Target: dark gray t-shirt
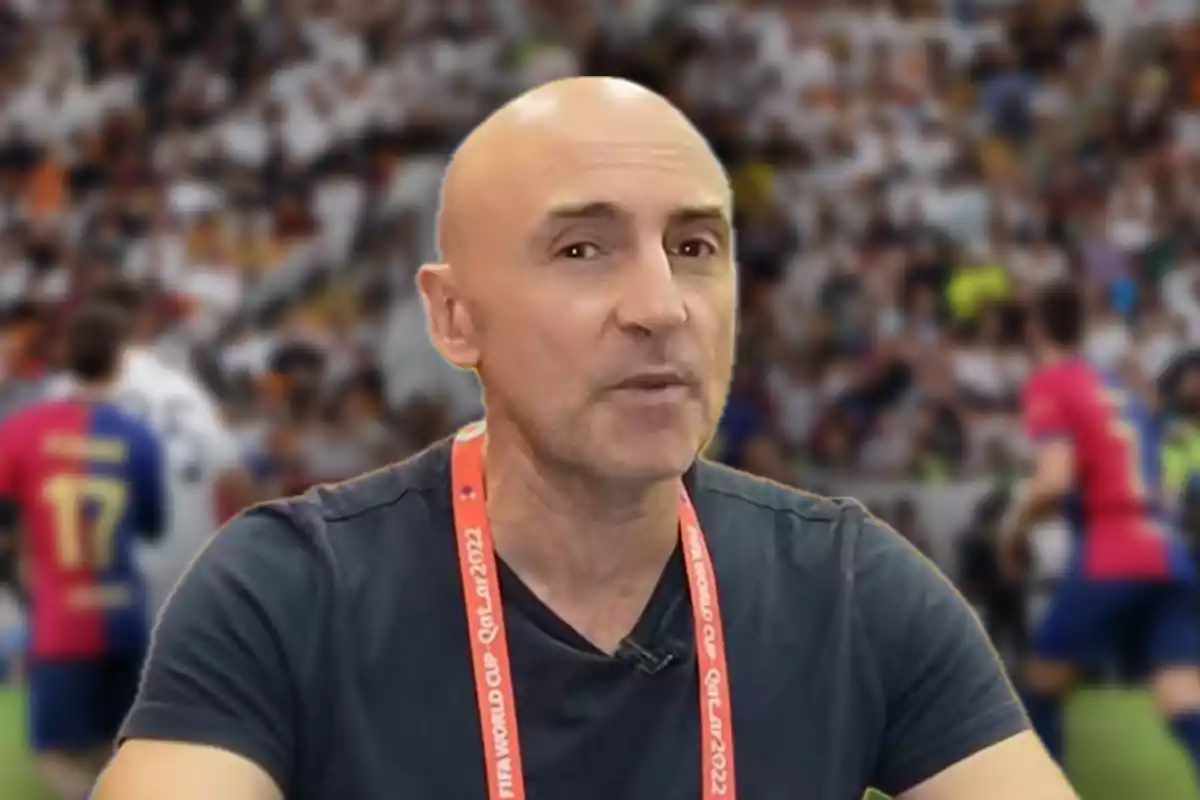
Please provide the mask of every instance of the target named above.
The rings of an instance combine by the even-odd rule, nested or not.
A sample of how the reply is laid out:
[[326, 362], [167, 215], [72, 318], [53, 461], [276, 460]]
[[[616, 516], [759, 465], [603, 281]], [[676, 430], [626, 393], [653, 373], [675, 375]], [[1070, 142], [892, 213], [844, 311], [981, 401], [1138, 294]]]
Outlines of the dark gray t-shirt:
[[[254, 760], [295, 800], [393, 800], [398, 797], [475, 800], [486, 797], [483, 755], [450, 506], [447, 443], [400, 465], [247, 512], [214, 538], [181, 582], [157, 629], [139, 698], [124, 728], [123, 738], [167, 739], [215, 745]], [[703, 462], [686, 477], [714, 562], [728, 651], [740, 799], [802, 797], [817, 800], [858, 800], [867, 785], [898, 794], [965, 757], [1026, 728], [1026, 720], [971, 610], [938, 572], [902, 539], [866, 516], [859, 507], [810, 496]], [[666, 569], [643, 616], [616, 657], [600, 653], [538, 601], [511, 571], [499, 565], [529, 798], [694, 800], [700, 796], [698, 691], [686, 574], [678, 552]]]

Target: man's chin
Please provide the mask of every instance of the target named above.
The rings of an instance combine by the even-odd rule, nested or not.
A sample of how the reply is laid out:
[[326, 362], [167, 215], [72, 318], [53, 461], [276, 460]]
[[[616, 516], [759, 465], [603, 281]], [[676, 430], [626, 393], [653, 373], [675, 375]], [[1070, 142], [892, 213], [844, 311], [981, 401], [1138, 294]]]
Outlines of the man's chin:
[[610, 406], [599, 410], [588, 418], [581, 419], [574, 429], [573, 460], [600, 477], [619, 481], [652, 482], [680, 476], [690, 468], [697, 456], [707, 433], [704, 417], [698, 408], [690, 404], [670, 410], [672, 413], [631, 415], [626, 413], [612, 414]]
[[597, 444], [592, 461], [593, 468], [616, 481], [627, 481], [631, 483], [651, 483], [682, 476], [692, 465], [698, 453], [698, 446], [689, 439], [670, 437], [648, 437], [642, 440], [626, 442], [613, 441]]

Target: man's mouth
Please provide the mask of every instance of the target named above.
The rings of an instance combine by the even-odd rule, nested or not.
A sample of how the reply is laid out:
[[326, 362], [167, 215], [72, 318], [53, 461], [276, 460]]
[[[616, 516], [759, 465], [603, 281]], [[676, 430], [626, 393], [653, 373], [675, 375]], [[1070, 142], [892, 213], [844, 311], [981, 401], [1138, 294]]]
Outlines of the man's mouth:
[[689, 392], [697, 386], [697, 380], [690, 374], [676, 370], [649, 370], [631, 375], [614, 384], [612, 388], [619, 391], [654, 393], [664, 393]]

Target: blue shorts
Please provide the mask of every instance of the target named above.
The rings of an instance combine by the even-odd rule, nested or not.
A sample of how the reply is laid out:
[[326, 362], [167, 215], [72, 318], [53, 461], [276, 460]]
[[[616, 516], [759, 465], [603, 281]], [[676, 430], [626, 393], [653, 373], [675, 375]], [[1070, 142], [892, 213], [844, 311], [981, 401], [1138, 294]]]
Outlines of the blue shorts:
[[1034, 635], [1033, 652], [1040, 659], [1073, 664], [1084, 669], [1096, 669], [1115, 664], [1142, 676], [1158, 668], [1177, 665], [1200, 665], [1200, 590], [1195, 583], [1146, 580], [1092, 580], [1069, 573], [1054, 592], [1045, 616]]
[[122, 654], [91, 659], [33, 661], [28, 668], [28, 699], [31, 742], [35, 752], [76, 751], [112, 744], [137, 694], [143, 657], [139, 654], [126, 655]]

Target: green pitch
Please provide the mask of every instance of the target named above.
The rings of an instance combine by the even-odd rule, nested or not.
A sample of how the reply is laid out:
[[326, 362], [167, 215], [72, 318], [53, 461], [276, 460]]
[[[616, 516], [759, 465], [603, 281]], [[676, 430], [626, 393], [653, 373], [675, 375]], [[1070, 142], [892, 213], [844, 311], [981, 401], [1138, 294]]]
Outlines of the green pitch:
[[[1070, 772], [1083, 800], [1127, 800], [1133, 796], [1158, 800], [1200, 800], [1200, 793], [1194, 789], [1190, 765], [1159, 725], [1146, 698], [1138, 692], [1103, 689], [1081, 693], [1070, 709], [1068, 723]], [[0, 798], [15, 800], [50, 800], [49, 796], [40, 790], [26, 745], [24, 706], [19, 692], [0, 690]]]
[[0, 797], [16, 800], [54, 800], [47, 792], [42, 791], [31, 761], [27, 747], [26, 724], [23, 698], [19, 692], [0, 688]]
[[[1190, 764], [1158, 720], [1147, 697], [1141, 692], [1110, 689], [1093, 689], [1079, 692], [1068, 710], [1067, 727], [1067, 760], [1070, 777], [1083, 800], [1128, 800], [1132, 798], [1153, 798], [1157, 800], [1200, 800], [1200, 791], [1196, 790]], [[865, 800], [886, 800], [877, 794]]]

